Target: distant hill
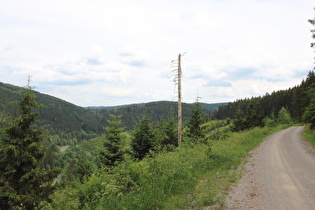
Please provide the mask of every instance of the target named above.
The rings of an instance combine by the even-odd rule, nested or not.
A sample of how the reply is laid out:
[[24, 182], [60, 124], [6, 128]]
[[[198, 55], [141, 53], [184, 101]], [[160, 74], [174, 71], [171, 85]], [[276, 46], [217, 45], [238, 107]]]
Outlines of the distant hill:
[[[52, 96], [34, 91], [36, 96], [35, 100], [45, 106], [45, 107], [38, 109], [40, 116], [40, 122], [38, 125], [43, 128], [48, 130], [48, 133], [51, 137], [52, 141], [58, 145], [75, 144], [80, 141], [94, 137], [103, 133], [105, 128], [108, 124], [109, 115], [112, 113], [114, 108], [117, 109], [118, 114], [122, 116], [123, 127], [128, 130], [133, 129], [141, 116], [145, 113], [149, 116], [151, 122], [155, 123], [167, 118], [168, 118], [171, 113], [175, 117], [177, 117], [177, 102], [161, 101], [137, 104], [133, 104], [118, 106], [90, 107], [84, 108], [73, 104]], [[12, 104], [11, 102], [19, 100], [19, 95], [15, 93], [23, 88], [20, 87], [0, 82], [0, 128], [4, 121], [3, 118], [10, 116], [17, 116], [18, 112], [16, 105]], [[206, 116], [211, 117], [212, 113], [212, 110], [217, 110], [220, 105], [226, 104], [227, 103], [209, 104], [202, 103], [202, 107]], [[193, 104], [183, 103], [183, 121], [187, 120], [191, 110], [193, 108]]]
[[[143, 103], [133, 104], [124, 105], [112, 106], [89, 106], [85, 108], [89, 109], [98, 110], [102, 109], [106, 109], [110, 110], [113, 109], [117, 109], [129, 107], [135, 106], [144, 107], [150, 104], [158, 103], [167, 105], [175, 103], [177, 106], [177, 102], [167, 101], [158, 101], [154, 102]], [[206, 103], [201, 103], [203, 108], [206, 110], [211, 110], [209, 111], [218, 110], [221, 105], [227, 105], [228, 103], [229, 102], [225, 102], [223, 103], [214, 103], [210, 104]], [[182, 104], [186, 104], [190, 105], [188, 103], [184, 103]]]
[[[48, 130], [48, 134], [55, 137], [54, 138], [57, 144], [64, 144], [66, 142], [72, 141], [73, 144], [84, 139], [91, 138], [96, 136], [103, 131], [103, 127], [99, 124], [99, 117], [97, 113], [75, 105], [55, 97], [44, 94], [34, 91], [36, 96], [35, 100], [45, 106], [45, 107], [38, 109], [40, 116], [40, 123], [37, 124], [43, 128]], [[8, 84], [0, 83], [0, 116], [6, 117], [13, 116], [17, 116], [18, 112], [17, 106], [10, 102], [19, 101], [19, 96], [16, 92], [22, 88]]]
[[[167, 101], [158, 101], [154, 102], [150, 102], [146, 103], [134, 104], [119, 106], [112, 106], [108, 107], [104, 106], [96, 107], [87, 107], [87, 109], [95, 110], [97, 112], [102, 116], [108, 116], [104, 118], [108, 118], [109, 114], [116, 108], [117, 113], [122, 116], [123, 126], [128, 130], [133, 129], [135, 124], [137, 123], [142, 115], [146, 113], [149, 117], [150, 121], [153, 123], [159, 122], [166, 119], [171, 115], [176, 118], [177, 118], [178, 107], [177, 102]], [[224, 103], [210, 104], [202, 103], [202, 108], [205, 115], [207, 119], [212, 118], [213, 112], [218, 109], [221, 105], [228, 104]], [[184, 123], [187, 120], [193, 108], [194, 104], [184, 103], [182, 104], [183, 110], [182, 114]]]

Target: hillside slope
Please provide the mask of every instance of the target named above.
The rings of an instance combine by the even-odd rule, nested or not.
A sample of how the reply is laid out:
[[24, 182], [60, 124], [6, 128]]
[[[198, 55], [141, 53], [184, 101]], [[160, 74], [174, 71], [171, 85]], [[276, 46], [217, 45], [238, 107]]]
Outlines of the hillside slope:
[[[80, 141], [87, 138], [94, 137], [101, 132], [103, 129], [99, 122], [100, 122], [98, 115], [94, 112], [70, 103], [55, 97], [44, 94], [34, 91], [36, 96], [35, 100], [45, 106], [42, 108], [38, 109], [40, 116], [40, 123], [37, 124], [42, 128], [47, 129], [49, 135], [56, 135], [60, 138], [65, 139], [72, 139], [74, 138], [78, 141]], [[17, 116], [18, 112], [16, 105], [11, 103], [15, 101], [19, 101], [19, 95], [16, 93], [22, 88], [8, 84], [0, 83], [0, 96], [1, 100], [0, 105], [0, 115], [3, 118], [11, 116]]]
[[[133, 129], [135, 125], [143, 114], [147, 114], [152, 123], [156, 123], [168, 118], [172, 114], [176, 119], [177, 115], [177, 102], [163, 101], [153, 102], [110, 107], [90, 107], [84, 108], [73, 104], [52, 96], [34, 91], [36, 96], [35, 100], [45, 106], [39, 109], [40, 119], [40, 127], [47, 129], [50, 136], [54, 136], [55, 142], [59, 145], [71, 144], [100, 135], [104, 132], [103, 128], [107, 126], [107, 121], [114, 108], [116, 109], [118, 114], [122, 116], [123, 127], [128, 130]], [[16, 93], [23, 88], [7, 84], [5, 84], [0, 82], [0, 123], [4, 121], [3, 118], [11, 116], [16, 116], [18, 113], [17, 107], [13, 104], [11, 102], [19, 100], [19, 95]], [[227, 103], [211, 104], [202, 103], [204, 113], [208, 118], [212, 116], [212, 110], [216, 110], [221, 105]], [[189, 117], [193, 104], [183, 103], [183, 117], [184, 121]]]

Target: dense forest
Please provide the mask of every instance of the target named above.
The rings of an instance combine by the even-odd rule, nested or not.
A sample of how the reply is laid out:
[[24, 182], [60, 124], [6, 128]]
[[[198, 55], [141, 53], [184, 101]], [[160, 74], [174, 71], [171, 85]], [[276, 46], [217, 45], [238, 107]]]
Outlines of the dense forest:
[[[34, 109], [40, 113], [40, 122], [39, 124], [42, 128], [47, 130], [52, 142], [60, 146], [67, 145], [74, 145], [79, 142], [96, 137], [104, 133], [104, 129], [108, 124], [107, 120], [116, 108], [118, 114], [122, 116], [122, 126], [129, 130], [133, 129], [136, 122], [140, 120], [140, 116], [145, 113], [149, 116], [150, 122], [158, 122], [172, 114], [177, 118], [177, 103], [173, 102], [163, 101], [112, 107], [90, 107], [84, 108], [54, 97], [34, 91], [37, 102], [44, 105], [44, 107]], [[0, 96], [1, 100], [0, 107], [0, 123], [4, 123], [4, 118], [11, 116], [17, 116], [19, 110], [11, 103], [19, 100], [17, 92], [22, 88], [8, 84], [0, 83]], [[202, 103], [203, 109], [207, 117], [211, 117], [212, 111], [225, 103], [209, 104]], [[183, 103], [183, 116], [184, 120], [188, 119], [189, 114], [194, 104]]]
[[275, 91], [271, 93], [267, 93], [263, 96], [250, 98], [251, 99], [241, 99], [234, 102], [230, 103], [225, 106], [220, 106], [217, 112], [214, 113], [214, 118], [220, 119], [231, 118], [235, 118], [238, 108], [245, 114], [246, 110], [250, 103], [254, 103], [258, 106], [256, 108], [261, 110], [262, 117], [269, 117], [276, 116], [279, 111], [284, 106], [287, 110], [296, 121], [301, 121], [305, 108], [309, 104], [310, 100], [307, 91], [314, 85], [315, 79], [314, 72], [310, 71], [306, 79], [302, 81], [300, 85], [284, 90]]

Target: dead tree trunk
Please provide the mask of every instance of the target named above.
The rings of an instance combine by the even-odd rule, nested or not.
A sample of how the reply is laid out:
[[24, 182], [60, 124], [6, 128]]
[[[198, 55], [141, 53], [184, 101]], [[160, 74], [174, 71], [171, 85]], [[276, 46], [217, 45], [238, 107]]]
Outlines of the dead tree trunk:
[[176, 69], [174, 69], [171, 71], [175, 73], [173, 81], [174, 81], [175, 85], [179, 86], [178, 87], [178, 144], [179, 146], [182, 142], [182, 101], [181, 82], [182, 75], [181, 66], [181, 54], [179, 54], [177, 60], [174, 60], [170, 63], [172, 63], [172, 67], [176, 67]]
[[178, 59], [178, 145], [180, 145], [182, 141], [182, 103], [181, 98], [182, 100], [181, 91], [181, 79], [182, 75], [181, 68], [181, 54], [179, 54]]

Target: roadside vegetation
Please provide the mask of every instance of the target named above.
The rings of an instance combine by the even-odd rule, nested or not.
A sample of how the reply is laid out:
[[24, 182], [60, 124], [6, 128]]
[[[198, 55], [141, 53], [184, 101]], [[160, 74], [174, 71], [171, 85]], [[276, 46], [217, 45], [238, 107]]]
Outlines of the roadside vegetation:
[[[42, 203], [44, 209], [142, 209], [163, 209], [186, 208], [199, 208], [207, 206], [223, 207], [228, 190], [240, 177], [241, 171], [237, 170], [248, 156], [248, 152], [254, 148], [266, 137], [276, 131], [286, 128], [290, 124], [280, 124], [279, 118], [275, 118], [272, 126], [258, 127], [245, 131], [233, 132], [229, 128], [234, 127], [231, 120], [220, 120], [203, 123], [201, 127], [207, 139], [198, 142], [199, 137], [192, 141], [192, 137], [186, 134], [186, 141], [178, 147], [174, 147], [172, 151], [161, 148], [157, 150], [152, 150], [141, 160], [132, 158], [132, 154], [126, 155], [124, 161], [114, 167], [100, 167], [92, 173], [71, 182], [66, 182], [51, 196], [52, 202]], [[102, 145], [95, 144], [95, 148], [91, 148], [87, 153], [97, 150], [102, 151]], [[125, 143], [133, 140], [125, 136]], [[88, 165], [94, 164], [92, 157]]]
[[308, 124], [304, 126], [303, 136], [309, 141], [314, 148], [315, 148], [315, 129], [311, 129], [311, 124]]

